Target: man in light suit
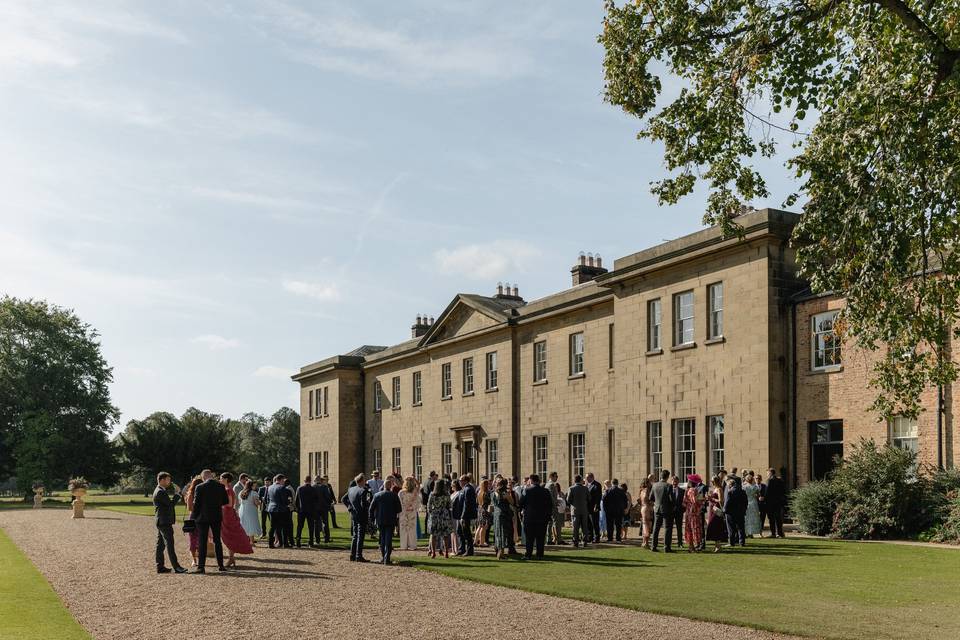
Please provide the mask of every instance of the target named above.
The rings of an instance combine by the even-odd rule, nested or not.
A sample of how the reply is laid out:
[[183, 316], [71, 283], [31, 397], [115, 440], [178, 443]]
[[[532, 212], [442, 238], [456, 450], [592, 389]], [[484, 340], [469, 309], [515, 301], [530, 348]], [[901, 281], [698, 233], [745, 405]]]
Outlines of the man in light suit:
[[574, 548], [578, 548], [582, 539], [584, 547], [588, 546], [591, 540], [590, 517], [590, 491], [583, 483], [582, 477], [577, 475], [574, 480], [574, 484], [569, 487], [567, 494], [567, 500], [570, 506], [571, 513], [573, 544]]
[[223, 560], [223, 548], [220, 534], [222, 521], [222, 506], [230, 503], [225, 487], [215, 479], [213, 471], [205, 468], [202, 473], [203, 482], [197, 485], [194, 494], [194, 506], [191, 518], [196, 522], [200, 543], [198, 565], [195, 573], [205, 573], [205, 564], [207, 552], [207, 543], [208, 535], [212, 533], [216, 559], [219, 571], [225, 571]]
[[[292, 526], [292, 515], [291, 510], [292, 492], [283, 482], [287, 479], [281, 474], [274, 476], [274, 482], [267, 491], [267, 498], [269, 502], [267, 508], [270, 518], [269, 547], [274, 549], [275, 543], [284, 548], [292, 548], [293, 544], [292, 536], [288, 535], [288, 531]], [[291, 526], [288, 529], [288, 522]]]
[[653, 485], [652, 492], [655, 503], [654, 512], [655, 523], [652, 535], [652, 551], [658, 551], [659, 534], [662, 527], [665, 523], [665, 553], [672, 553], [672, 525], [675, 506], [672, 487], [668, 481], [671, 472], [664, 469], [661, 473], [661, 479]]
[[549, 474], [549, 480], [545, 487], [550, 494], [554, 505], [554, 515], [551, 529], [552, 535], [548, 536], [552, 539], [553, 544], [562, 545], [566, 544], [562, 539], [561, 534], [564, 522], [564, 513], [559, 511], [557, 505], [562, 494], [562, 490], [558, 480], [558, 473], [555, 471]]
[[369, 507], [368, 517], [376, 523], [379, 533], [379, 547], [381, 554], [381, 564], [388, 565], [392, 564], [391, 557], [393, 546], [393, 533], [398, 521], [402, 508], [398, 494], [393, 491], [394, 481], [393, 477], [388, 477], [384, 485], [384, 489], [378, 493], [374, 495]]
[[380, 471], [375, 469], [371, 474], [371, 478], [366, 482], [366, 486], [372, 494], [376, 494], [383, 490], [384, 482], [380, 476]]

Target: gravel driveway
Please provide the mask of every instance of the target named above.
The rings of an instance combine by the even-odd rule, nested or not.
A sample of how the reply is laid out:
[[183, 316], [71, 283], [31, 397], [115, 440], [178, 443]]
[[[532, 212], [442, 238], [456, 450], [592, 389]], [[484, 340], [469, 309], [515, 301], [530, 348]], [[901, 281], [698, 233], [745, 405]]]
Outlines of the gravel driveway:
[[[346, 551], [256, 549], [255, 555], [238, 557], [238, 570], [223, 574], [214, 571], [205, 575], [156, 575], [153, 563], [155, 529], [152, 518], [91, 509], [85, 520], [71, 520], [64, 510], [0, 512], [0, 525], [45, 575], [80, 623], [99, 640], [144, 639], [274, 640], [380, 638], [548, 639], [557, 640], [601, 636], [621, 638], [668, 638], [672, 640], [767, 639], [787, 637], [740, 628], [645, 613], [467, 582], [411, 568], [350, 564]], [[190, 562], [185, 539], [178, 535], [178, 555], [187, 566]]]

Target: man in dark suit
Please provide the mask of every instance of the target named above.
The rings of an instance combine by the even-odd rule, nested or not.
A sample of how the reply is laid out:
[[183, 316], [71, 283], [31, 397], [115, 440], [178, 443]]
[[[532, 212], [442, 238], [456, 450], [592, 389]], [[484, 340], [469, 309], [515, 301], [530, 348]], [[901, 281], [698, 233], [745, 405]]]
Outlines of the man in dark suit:
[[745, 533], [745, 518], [748, 500], [746, 493], [736, 481], [734, 477], [729, 477], [727, 483], [727, 489], [725, 501], [723, 507], [728, 533], [729, 543], [732, 548], [737, 545], [744, 546], [746, 538]]
[[333, 494], [323, 477], [317, 476], [314, 481], [314, 491], [317, 503], [315, 514], [315, 531], [316, 542], [319, 546], [321, 532], [323, 533], [324, 539], [324, 543], [330, 543], [330, 534], [328, 514], [333, 503]]
[[[673, 527], [677, 535], [677, 546], [683, 548], [683, 532], [682, 530], [685, 511], [683, 502], [685, 490], [679, 486], [679, 477], [675, 475], [670, 478], [672, 494], [674, 501], [674, 508], [672, 522]], [[689, 476], [688, 477], [688, 485], [693, 486]]]
[[458, 499], [461, 503], [461, 509], [457, 520], [458, 556], [474, 556], [474, 541], [471, 529], [472, 522], [478, 518], [478, 510], [476, 489], [472, 484], [472, 478], [470, 474], [466, 474], [460, 478], [462, 488], [458, 495]]
[[179, 488], [174, 485], [174, 494], [172, 500], [166, 490], [172, 485], [172, 476], [166, 472], [160, 472], [157, 476], [157, 486], [154, 491], [153, 498], [158, 533], [156, 547], [156, 558], [157, 573], [168, 573], [172, 570], [164, 566], [164, 549], [168, 554], [173, 571], [179, 574], [187, 572], [179, 563], [174, 548], [174, 541], [173, 526], [176, 521], [175, 506], [181, 499]]
[[771, 468], [768, 472], [767, 486], [764, 498], [767, 513], [770, 523], [771, 537], [785, 537], [783, 531], [783, 511], [786, 504], [786, 487], [784, 481], [778, 477], [775, 469]]
[[223, 560], [223, 548], [221, 539], [222, 507], [229, 502], [225, 487], [215, 479], [213, 471], [206, 469], [202, 473], [203, 482], [196, 486], [194, 494], [194, 507], [191, 517], [196, 523], [200, 543], [198, 565], [195, 573], [205, 573], [205, 566], [208, 535], [212, 532], [215, 554], [219, 571], [225, 571]]
[[594, 473], [588, 473], [586, 479], [586, 485], [589, 491], [589, 507], [590, 511], [588, 536], [592, 538], [594, 543], [600, 543], [600, 538], [599, 517], [603, 491], [601, 484], [595, 480]]
[[381, 564], [388, 565], [392, 564], [391, 557], [393, 546], [393, 532], [398, 523], [399, 515], [402, 510], [402, 506], [398, 494], [392, 490], [395, 483], [394, 477], [388, 477], [385, 482], [383, 490], [374, 495], [370, 503], [368, 517], [375, 522], [379, 531], [379, 547], [381, 554]]
[[525, 536], [525, 554], [522, 559], [531, 560], [534, 544], [536, 547], [536, 558], [539, 560], [543, 558], [547, 527], [553, 518], [555, 507], [548, 491], [540, 485], [540, 477], [536, 474], [529, 475], [530, 485], [523, 491], [519, 506], [522, 510]]
[[278, 545], [283, 548], [292, 548], [293, 542], [288, 533], [287, 523], [292, 521], [291, 511], [292, 495], [290, 489], [284, 485], [285, 477], [281, 474], [274, 476], [274, 482], [269, 488], [267, 493], [268, 505], [267, 509], [270, 515], [269, 547], [273, 548]]
[[[302, 549], [302, 532], [305, 522], [308, 529], [308, 547], [315, 547], [314, 527], [318, 508], [318, 498], [317, 491], [311, 481], [311, 476], [306, 476], [303, 484], [298, 489], [296, 495], [296, 509], [298, 516], [296, 538], [296, 546]], [[319, 540], [319, 531], [317, 531], [316, 539]]]
[[267, 510], [267, 507], [269, 503], [268, 490], [272, 483], [272, 478], [268, 477], [264, 477], [262, 486], [259, 487], [257, 491], [260, 502], [261, 529], [263, 533], [262, 537], [266, 536], [268, 529], [267, 523], [269, 519], [269, 514]]
[[607, 534], [607, 538], [608, 542], [622, 542], [622, 529], [625, 512], [628, 506], [626, 493], [620, 488], [618, 479], [614, 479], [612, 483], [612, 487], [603, 495], [602, 500], [603, 508], [606, 514]]
[[368, 523], [370, 500], [370, 492], [367, 487], [365, 476], [361, 473], [355, 478], [346, 494], [342, 497], [341, 501], [347, 508], [351, 516], [351, 553], [350, 560], [357, 562], [368, 562], [363, 557], [363, 540]]
[[584, 547], [588, 546], [591, 539], [589, 523], [590, 517], [590, 498], [589, 489], [584, 485], [582, 476], [577, 475], [574, 479], [574, 484], [569, 487], [567, 494], [567, 500], [570, 505], [573, 543], [574, 548], [578, 548], [582, 539]]
[[653, 484], [652, 493], [655, 502], [654, 509], [654, 526], [652, 536], [652, 551], [658, 551], [659, 536], [661, 528], [665, 525], [664, 545], [666, 553], [671, 553], [672, 533], [672, 525], [675, 506], [673, 495], [673, 488], [669, 482], [670, 472], [664, 469], [660, 475], [660, 481]]

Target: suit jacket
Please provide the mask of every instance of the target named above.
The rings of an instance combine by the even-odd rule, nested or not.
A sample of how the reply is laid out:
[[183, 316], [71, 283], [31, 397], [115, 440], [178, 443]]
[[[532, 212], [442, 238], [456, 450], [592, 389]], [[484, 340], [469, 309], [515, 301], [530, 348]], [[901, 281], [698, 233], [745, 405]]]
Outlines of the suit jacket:
[[317, 502], [317, 513], [323, 514], [329, 510], [333, 503], [333, 493], [329, 486], [330, 485], [318, 484], [314, 484], [314, 490]]
[[181, 499], [181, 495], [175, 494], [172, 499], [168, 494], [165, 488], [157, 486], [153, 494], [153, 503], [155, 508], [156, 526], [174, 525], [176, 521], [175, 506]]
[[767, 485], [765, 497], [765, 503], [768, 508], [778, 508], [783, 506], [786, 501], [786, 489], [784, 481], [778, 477], [772, 477], [767, 480]]
[[723, 508], [724, 512], [728, 515], [737, 517], [741, 517], [746, 514], [748, 501], [746, 493], [743, 489], [736, 485], [732, 488], [728, 488]]
[[614, 514], [623, 516], [628, 506], [627, 501], [626, 493], [618, 487], [613, 487], [604, 494], [602, 498], [602, 504], [608, 518]]
[[375, 522], [380, 530], [392, 530], [397, 524], [399, 515], [402, 511], [402, 506], [398, 495], [396, 492], [384, 490], [374, 495], [369, 507], [369, 518]]
[[269, 503], [268, 486], [262, 486], [257, 489], [257, 493], [260, 500], [260, 511], [266, 511]]
[[675, 513], [679, 515], [684, 513], [684, 507], [683, 502], [685, 490], [678, 485], [675, 489], [671, 484], [671, 493], [673, 500]]
[[557, 512], [558, 499], [561, 492], [561, 488], [559, 482], [550, 480], [552, 481], [548, 481], [545, 487], [550, 494], [554, 505], [554, 511]]
[[194, 506], [191, 518], [200, 523], [217, 523], [222, 522], [222, 506], [228, 504], [229, 501], [225, 487], [215, 479], [211, 478], [197, 485], [194, 494]]
[[603, 495], [602, 485], [595, 480], [594, 481], [586, 485], [589, 491], [590, 498], [589, 507], [592, 512], [598, 511], [600, 507]]
[[296, 496], [296, 510], [300, 513], [306, 515], [314, 515], [318, 510], [318, 493], [317, 489], [314, 485], [305, 483], [299, 487]]
[[463, 519], [465, 497], [464, 499], [464, 491], [461, 489], [460, 491], [456, 492], [452, 499], [451, 506], [451, 513], [453, 521], [458, 521]]
[[552, 500], [549, 492], [543, 487], [539, 485], [532, 485], [524, 490], [523, 494], [520, 501], [520, 506], [522, 510], [524, 526], [528, 524], [541, 524], [549, 522], [553, 520], [555, 509], [555, 504]]
[[421, 499], [423, 506], [426, 506], [430, 495], [432, 494], [436, 481], [435, 479], [430, 479], [423, 486], [421, 490]]
[[467, 520], [476, 520], [478, 516], [477, 494], [476, 489], [473, 485], [468, 483], [463, 488], [460, 493], [463, 498], [463, 511], [460, 519]]
[[275, 483], [268, 488], [267, 497], [269, 503], [266, 510], [270, 513], [284, 513], [290, 511], [290, 505], [292, 498], [292, 494], [290, 489], [284, 485]]
[[368, 520], [368, 513], [370, 502], [370, 492], [367, 487], [355, 486], [351, 486], [341, 500], [356, 521], [366, 523]]
[[674, 502], [672, 485], [666, 482], [660, 481], [653, 484], [652, 493], [655, 504], [654, 510], [655, 514], [670, 515], [673, 513], [675, 506]]
[[589, 515], [591, 502], [590, 497], [590, 491], [587, 486], [580, 484], [574, 484], [568, 489], [567, 496], [567, 501], [571, 508], [571, 515], [575, 517]]

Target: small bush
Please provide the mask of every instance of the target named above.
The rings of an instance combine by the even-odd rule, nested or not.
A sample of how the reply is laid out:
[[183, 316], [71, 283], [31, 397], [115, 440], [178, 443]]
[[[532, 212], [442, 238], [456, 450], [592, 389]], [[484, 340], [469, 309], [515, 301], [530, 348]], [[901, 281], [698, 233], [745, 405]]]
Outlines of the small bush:
[[824, 536], [831, 532], [833, 525], [837, 502], [837, 497], [830, 483], [815, 481], [793, 491], [791, 495], [790, 511], [802, 531], [814, 535]]
[[942, 522], [933, 528], [926, 537], [931, 541], [936, 542], [955, 544], [960, 544], [960, 490], [954, 489], [947, 494], [946, 508]]

